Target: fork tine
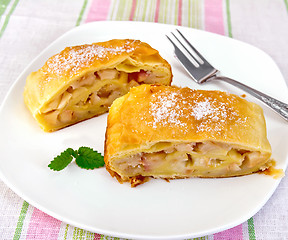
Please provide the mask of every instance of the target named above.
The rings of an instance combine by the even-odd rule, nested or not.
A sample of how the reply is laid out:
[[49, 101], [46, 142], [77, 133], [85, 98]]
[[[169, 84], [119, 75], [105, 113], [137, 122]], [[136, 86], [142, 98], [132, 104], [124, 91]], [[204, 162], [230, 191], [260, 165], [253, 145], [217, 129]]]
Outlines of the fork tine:
[[[218, 72], [212, 65], [208, 63], [205, 59], [189, 42], [183, 35], [179, 30], [177, 30], [183, 39], [177, 38], [175, 34], [171, 33], [173, 37], [174, 38], [170, 38], [170, 37], [166, 35], [166, 36], [173, 46], [175, 55], [184, 68], [189, 74], [192, 78], [192, 79], [198, 83], [202, 83], [204, 82], [210, 77], [214, 75]], [[185, 41], [186, 41], [188, 45], [183, 45], [184, 40]], [[191, 51], [195, 51], [192, 54]]]
[[165, 35], [175, 48], [175, 49], [178, 48], [176, 45], [171, 39], [168, 35]]
[[182, 33], [179, 29], [176, 29], [176, 30], [181, 36], [185, 41], [193, 50], [203, 62], [209, 65], [210, 65], [209, 63], [197, 50], [187, 39]]
[[[171, 33], [173, 36], [178, 42], [178, 44], [179, 42], [184, 49], [185, 49], [187, 54], [189, 54], [190, 58], [191, 56], [195, 62], [199, 65], [202, 63], [200, 62], [199, 62], [195, 56], [190, 52], [192, 51], [189, 51], [186, 47], [179, 39], [172, 31]], [[185, 38], [183, 39], [186, 41], [187, 41]], [[181, 36], [183, 37], [182, 34]]]
[[165, 35], [172, 44], [174, 46], [175, 52], [176, 57], [178, 58], [180, 62], [188, 72], [191, 76], [194, 80], [195, 79], [192, 73], [193, 71], [197, 70], [197, 66], [194, 65], [187, 57], [178, 47], [168, 35]]

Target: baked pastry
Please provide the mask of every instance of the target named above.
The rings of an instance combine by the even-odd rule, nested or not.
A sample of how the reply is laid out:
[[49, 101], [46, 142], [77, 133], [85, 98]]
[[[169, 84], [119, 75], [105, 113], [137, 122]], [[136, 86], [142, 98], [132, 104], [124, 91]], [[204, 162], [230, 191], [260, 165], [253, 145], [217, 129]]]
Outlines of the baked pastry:
[[262, 108], [254, 103], [248, 101], [235, 95], [220, 91], [190, 90], [192, 89], [167, 86], [147, 85], [143, 85], [131, 89], [129, 93], [114, 101], [109, 111], [106, 135], [104, 160], [109, 173], [121, 183], [129, 181], [133, 187], [144, 182], [149, 177], [171, 179], [177, 178], [200, 177], [206, 178], [239, 176], [265, 170], [269, 165], [271, 153], [271, 148], [266, 136], [266, 126]]
[[170, 85], [172, 77], [171, 66], [160, 56], [158, 51], [154, 49], [146, 43], [136, 40], [123, 40], [115, 39], [109, 41], [70, 47], [65, 48], [62, 52], [53, 56], [37, 71], [30, 74], [27, 79], [24, 94], [25, 103], [34, 117], [45, 131], [54, 131], [67, 126], [78, 122], [107, 112], [114, 99], [127, 93], [131, 87], [137, 86], [144, 83], [149, 84], [161, 84]]

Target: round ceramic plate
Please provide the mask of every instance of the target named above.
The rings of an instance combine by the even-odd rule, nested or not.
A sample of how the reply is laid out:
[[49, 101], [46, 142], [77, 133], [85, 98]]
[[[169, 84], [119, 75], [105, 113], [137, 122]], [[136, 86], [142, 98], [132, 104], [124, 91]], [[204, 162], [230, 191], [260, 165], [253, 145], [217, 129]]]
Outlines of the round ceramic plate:
[[[23, 90], [27, 75], [41, 67], [49, 57], [68, 46], [109, 40], [116, 38], [129, 38], [142, 40], [159, 50], [160, 54], [171, 64], [174, 77], [173, 84], [198, 89], [219, 89], [242, 95], [244, 92], [220, 82], [198, 85], [193, 82], [174, 57], [172, 44], [164, 36], [174, 30], [176, 26], [139, 22], [96, 22], [78, 27], [68, 32], [54, 42], [46, 49], [28, 66], [15, 83], [6, 98], [0, 111], [0, 143], [1, 147], [0, 170], [1, 177], [6, 184], [20, 196], [34, 206], [52, 216], [72, 225], [91, 231], [112, 236], [137, 239], [179, 239], [197, 237], [231, 228], [245, 221], [257, 212], [267, 201], [275, 190], [280, 180], [276, 180], [269, 176], [257, 174], [241, 177], [222, 179], [196, 179], [174, 180], [169, 183], [163, 180], [152, 180], [133, 189], [129, 184], [120, 184], [108, 174], [105, 168], [93, 170], [82, 170], [73, 163], [61, 172], [51, 171], [47, 166], [53, 158], [68, 147], [77, 148], [81, 146], [89, 146], [103, 153], [103, 146], [107, 114], [83, 122], [53, 133], [46, 133], [41, 130], [25, 106], [23, 100]], [[287, 102], [287, 88], [279, 70], [271, 58], [257, 48], [235, 40], [202, 31], [179, 27], [207, 59], [224, 75], [231, 77], [279, 99]], [[267, 122], [268, 136], [278, 168], [286, 168], [288, 157], [288, 132], [287, 123], [265, 106], [259, 103], [263, 108]], [[257, 99], [247, 96], [247, 99], [258, 103]]]

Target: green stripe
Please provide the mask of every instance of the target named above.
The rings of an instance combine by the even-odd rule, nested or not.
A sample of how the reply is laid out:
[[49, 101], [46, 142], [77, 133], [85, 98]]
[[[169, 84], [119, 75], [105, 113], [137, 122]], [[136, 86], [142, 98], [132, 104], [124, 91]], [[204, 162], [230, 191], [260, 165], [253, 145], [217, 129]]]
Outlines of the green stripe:
[[286, 5], [286, 9], [288, 13], [288, 0], [284, 0], [284, 4]]
[[[198, 17], [196, 13], [196, 7], [197, 9], [196, 2], [195, 0], [191, 0], [193, 1], [189, 1], [189, 14], [190, 18], [189, 16], [190, 21], [189, 23], [192, 28], [196, 28], [197, 26], [197, 20], [196, 20]], [[190, 5], [190, 2], [192, 2], [192, 5]]]
[[85, 9], [86, 9], [88, 0], [84, 0], [80, 13], [76, 23], [76, 26], [79, 26], [82, 20]]
[[120, 0], [119, 2], [118, 9], [116, 17], [116, 20], [123, 20], [124, 13], [125, 11], [125, 6], [126, 8], [125, 4], [125, 0]]
[[153, 0], [151, 4], [151, 8], [149, 13], [149, 17], [148, 21], [151, 22], [151, 21], [154, 22], [156, 9], [156, 0]]
[[15, 0], [9, 12], [6, 17], [2, 27], [0, 31], [0, 38], [1, 38], [8, 24], [9, 20], [17, 5], [19, 1], [20, 0]]
[[196, 0], [196, 6], [197, 12], [196, 17], [197, 15], [196, 20], [197, 24], [196, 25], [197, 29], [201, 29], [200, 22], [201, 24], [200, 19], [200, 14], [199, 14], [201, 11], [200, 5], [198, 0]]
[[85, 239], [88, 240], [94, 240], [94, 233], [88, 231], [87, 230]]
[[202, 237], [195, 238], [185, 239], [188, 240], [207, 240], [210, 238], [208, 236], [204, 236]]
[[11, 1], [12, 0], [2, 0], [1, 4], [0, 5], [0, 18], [2, 16], [5, 11], [6, 11], [7, 7]]
[[192, 27], [195, 28], [196, 28], [196, 19], [195, 21], [196, 17], [195, 18], [196, 14], [196, 4], [195, 0], [192, 0], [193, 5], [192, 6], [192, 21], [193, 19], [192, 23]]
[[256, 240], [255, 234], [254, 223], [253, 217], [252, 217], [246, 222], [248, 222], [248, 226], [249, 240]]
[[114, 20], [113, 17], [114, 17], [114, 13], [116, 8], [115, 5], [116, 7], [116, 1], [114, 0], [112, 4], [111, 2], [112, 8], [111, 15], [110, 16], [110, 20]]
[[175, 2], [175, 14], [174, 25], [178, 25], [178, 14], [179, 10], [178, 12], [179, 8], [179, 1], [177, 0]]
[[[208, 239], [208, 236], [202, 236], [204, 237], [193, 238], [193, 240], [204, 240]], [[191, 240], [192, 240], [192, 239], [191, 238]]]
[[145, 13], [146, 21], [145, 19], [145, 17], [143, 21], [145, 21], [150, 22], [152, 19], [152, 18], [151, 14], [155, 12], [154, 9], [154, 0], [150, 1], [145, 0], [145, 6], [146, 10], [145, 8], [146, 15]]
[[142, 7], [141, 2], [142, 4], [143, 0], [141, 1], [136, 1], [135, 11], [134, 15], [134, 19], [132, 20], [140, 20], [141, 16]]
[[163, 3], [164, 2], [160, 1], [159, 8], [158, 18], [158, 22], [163, 22], [163, 11], [160, 9], [163, 7]]
[[166, 14], [164, 13], [166, 13], [167, 5], [167, 1], [160, 1], [159, 12], [159, 22], [165, 23], [165, 18]]
[[164, 14], [163, 17], [163, 22], [166, 23], [167, 23], [167, 17], [168, 13], [167, 15], [168, 9], [168, 0], [164, 2], [166, 3], [164, 7], [165, 7], [163, 13]]
[[18, 219], [17, 226], [15, 230], [15, 231], [14, 235], [13, 240], [17, 240], [20, 239], [21, 234], [23, 226], [24, 221], [28, 210], [29, 205], [25, 200], [22, 205], [21, 211]]
[[73, 238], [73, 240], [75, 240], [82, 239], [84, 234], [84, 230], [76, 227], [74, 227]]
[[231, 20], [230, 5], [230, 0], [226, 0], [226, 6], [227, 20], [228, 32], [228, 36], [232, 38], [233, 37], [232, 34], [232, 29]]
[[188, 20], [187, 25], [189, 27], [191, 27], [191, 1], [188, 1], [188, 17], [187, 22]]
[[67, 224], [65, 230], [64, 239], [62, 240], [67, 240], [67, 236], [69, 228], [69, 224]]
[[132, 1], [125, 1], [125, 6], [126, 4], [125, 8], [126, 8], [124, 13], [125, 13], [124, 19], [122, 20], [129, 20], [132, 8]]
[[[145, 21], [145, 19], [147, 8], [147, 0], [144, 0], [144, 5], [143, 10], [142, 21]], [[142, 1], [143, 3], [143, 0]]]
[[[121, 10], [122, 0], [118, 0], [118, 5], [116, 14], [115, 19], [116, 20], [120, 20], [121, 19], [121, 15], [120, 14]], [[123, 6], [122, 7], [123, 9]]]

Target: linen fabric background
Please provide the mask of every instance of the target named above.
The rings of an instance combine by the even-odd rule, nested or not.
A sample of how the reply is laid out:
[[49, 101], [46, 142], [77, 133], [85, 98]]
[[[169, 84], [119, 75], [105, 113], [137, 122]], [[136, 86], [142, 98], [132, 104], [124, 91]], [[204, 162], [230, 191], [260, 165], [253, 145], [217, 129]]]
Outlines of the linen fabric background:
[[[249, 43], [261, 49], [270, 55], [278, 65], [287, 83], [288, 83], [288, 0], [282, 0], [60, 0], [0, 0], [0, 102], [1, 104], [8, 90], [26, 66], [44, 49], [53, 41], [67, 31], [74, 27], [88, 22], [108, 20], [129, 21], [143, 21], [164, 23], [185, 26], [212, 32]], [[0, 239], [120, 239], [90, 232], [71, 226], [44, 213], [20, 198], [0, 180]], [[198, 239], [220, 240], [231, 239], [235, 240], [248, 239], [288, 239], [288, 180], [285, 176], [271, 198], [257, 214], [242, 224], [228, 230], [208, 236], [204, 236]]]

